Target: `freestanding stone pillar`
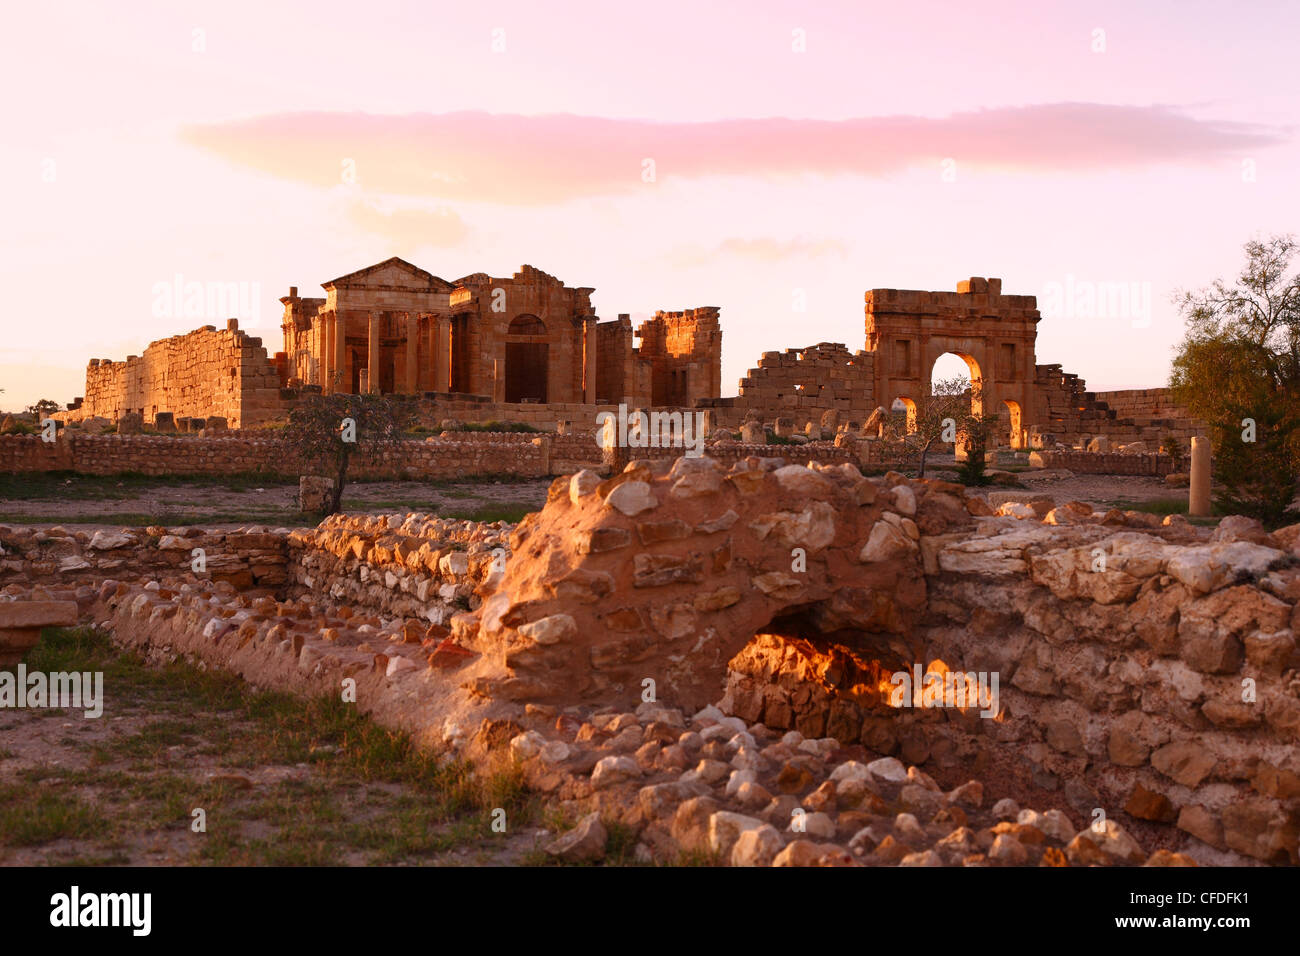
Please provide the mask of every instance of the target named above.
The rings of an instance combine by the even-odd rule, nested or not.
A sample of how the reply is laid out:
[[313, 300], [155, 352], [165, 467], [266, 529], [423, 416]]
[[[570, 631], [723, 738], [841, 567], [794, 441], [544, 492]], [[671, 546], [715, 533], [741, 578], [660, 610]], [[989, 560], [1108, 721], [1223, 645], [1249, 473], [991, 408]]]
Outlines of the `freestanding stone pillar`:
[[380, 390], [380, 376], [379, 372], [380, 360], [380, 313], [371, 311], [369, 317], [367, 392], [374, 394], [378, 394]]
[[588, 404], [595, 404], [597, 400], [596, 382], [597, 378], [597, 316], [586, 316], [584, 320], [584, 338], [585, 354], [584, 387], [583, 401]]
[[1189, 516], [1206, 517], [1211, 514], [1210, 493], [1210, 472], [1211, 460], [1209, 439], [1194, 435], [1191, 440], [1191, 466], [1189, 490]]

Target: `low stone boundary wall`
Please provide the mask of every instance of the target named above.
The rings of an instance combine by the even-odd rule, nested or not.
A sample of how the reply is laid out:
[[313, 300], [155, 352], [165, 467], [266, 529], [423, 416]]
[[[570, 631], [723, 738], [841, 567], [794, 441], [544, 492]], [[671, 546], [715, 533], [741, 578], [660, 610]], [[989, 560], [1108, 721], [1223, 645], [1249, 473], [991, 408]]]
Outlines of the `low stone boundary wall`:
[[[223, 437], [135, 435], [84, 436], [63, 432], [56, 442], [45, 442], [37, 435], [0, 435], [0, 473], [25, 473], [65, 471], [94, 475], [133, 473], [152, 475], [224, 475], [256, 473], [293, 479], [304, 473], [277, 438], [244, 431]], [[358, 456], [348, 472], [351, 479], [435, 480], [483, 475], [510, 475], [527, 478], [570, 473], [582, 467], [598, 467], [603, 455], [593, 433], [553, 434], [455, 432], [423, 440], [414, 439]], [[750, 456], [785, 456], [800, 462], [838, 463], [858, 461], [851, 451], [826, 442], [784, 446], [721, 442], [707, 446], [706, 455], [727, 465]], [[670, 459], [683, 455], [680, 447], [625, 449], [629, 458]]]
[[183, 574], [202, 566], [201, 578], [226, 583], [242, 589], [280, 589], [287, 583], [288, 531], [257, 529], [225, 532], [188, 528], [160, 528], [86, 531], [70, 531], [57, 527], [45, 529], [0, 527], [0, 586], [41, 584], [75, 588], [81, 585], [98, 586], [104, 579], [114, 577], [154, 580], [166, 575]]
[[1179, 459], [1159, 454], [1136, 454], [1044, 450], [1030, 453], [1030, 465], [1051, 469], [1065, 469], [1082, 474], [1106, 474], [1160, 477], [1177, 472], [1190, 473], [1190, 456], [1184, 456]]
[[415, 618], [440, 623], [456, 610], [468, 608], [475, 589], [499, 576], [510, 553], [508, 538], [513, 526], [501, 521], [491, 524], [443, 519], [424, 514], [384, 516], [330, 516], [314, 529], [295, 530], [289, 537], [291, 594], [326, 594], [344, 604], [403, 618]]
[[[247, 433], [225, 437], [173, 437], [146, 435], [77, 436], [64, 432], [56, 442], [43, 442], [39, 436], [0, 436], [0, 473], [66, 471], [95, 475], [134, 473], [150, 475], [226, 475], [252, 472], [294, 479], [305, 472], [275, 437], [249, 437]], [[503, 433], [478, 433], [471, 438], [414, 440], [359, 456], [348, 472], [352, 479], [432, 480], [491, 474], [541, 478], [550, 474], [552, 451], [558, 436]], [[562, 448], [575, 459], [582, 448], [581, 436], [559, 436]], [[599, 461], [599, 450], [590, 439], [591, 453], [586, 453], [585, 461]]]

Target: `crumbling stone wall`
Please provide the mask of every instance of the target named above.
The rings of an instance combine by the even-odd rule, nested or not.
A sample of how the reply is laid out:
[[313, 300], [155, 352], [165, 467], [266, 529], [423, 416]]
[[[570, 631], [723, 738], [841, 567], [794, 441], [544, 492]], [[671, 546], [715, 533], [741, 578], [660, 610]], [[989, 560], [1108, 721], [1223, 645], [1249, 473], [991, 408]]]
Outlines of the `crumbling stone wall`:
[[71, 587], [100, 584], [105, 578], [118, 577], [155, 581], [162, 575], [184, 575], [193, 569], [197, 548], [202, 552], [203, 576], [210, 581], [223, 581], [242, 589], [280, 589], [288, 582], [288, 543], [285, 531], [212, 531], [196, 528], [148, 528], [87, 531], [0, 526], [0, 586], [41, 584]]
[[1300, 582], [1294, 533], [1275, 539], [1240, 518], [1198, 545], [1173, 528], [1158, 536], [1096, 524], [1067, 528], [989, 518], [976, 534], [922, 538], [928, 593], [916, 659], [926, 670], [1000, 674], [1000, 713], [994, 721], [980, 718], [975, 708], [894, 710], [881, 706], [882, 688], [836, 679], [833, 653], [811, 653], [796, 640], [771, 635], [754, 642], [734, 661], [723, 706], [750, 722], [861, 741], [877, 751], [943, 769], [960, 766], [1017, 775], [1024, 785], [1059, 790], [1072, 808], [1087, 819], [1096, 810], [1176, 827], [1200, 843], [1269, 862], [1298, 862], [1300, 766], [1292, 743], [1300, 715], [1295, 629]]
[[151, 424], [160, 412], [169, 412], [176, 417], [224, 416], [232, 427], [246, 427], [282, 416], [284, 407], [279, 395], [280, 375], [258, 338], [246, 335], [232, 318], [223, 332], [211, 326], [151, 343], [142, 356], [131, 356], [124, 362], [92, 359], [87, 367], [86, 390], [77, 417], [101, 416], [117, 422], [127, 412], [139, 414]]
[[[1294, 633], [1300, 618], [1300, 525], [1269, 534], [1252, 521], [1228, 517], [1213, 531], [1170, 518], [1154, 529], [1147, 515], [1093, 512], [1085, 505], [989, 504], [946, 482], [864, 478], [848, 465], [809, 468], [753, 458], [727, 469], [704, 458], [671, 463], [637, 462], [608, 482], [584, 472], [556, 481], [546, 508], [513, 529], [411, 515], [334, 518], [310, 532], [229, 534], [211, 546], [235, 556], [228, 572], [250, 578], [202, 579], [183, 566], [189, 543], [210, 538], [181, 529], [87, 535], [0, 530], [10, 597], [42, 580], [74, 592], [80, 606], [108, 609], [121, 640], [180, 648], [265, 681], [269, 674], [314, 690], [354, 674], [392, 718], [429, 724], [428, 705], [448, 715], [442, 740], [462, 740], [461, 720], [487, 714], [512, 721], [565, 708], [603, 709], [627, 753], [655, 734], [614, 711], [652, 691], [661, 712], [716, 698], [743, 721], [738, 730], [706, 707], [755, 771], [768, 766], [742, 737], [797, 729], [789, 748], [823, 735], [929, 767], [945, 779], [958, 772], [991, 775], [1039, 794], [1054, 791], [1085, 826], [1098, 809], [1164, 847], [1210, 862], [1298, 863], [1300, 767], [1293, 740], [1300, 727], [1300, 662]], [[971, 705], [894, 708], [886, 676], [912, 662], [930, 672], [985, 672], [999, 675], [998, 699], [985, 718]], [[636, 759], [609, 756], [592, 774], [588, 793], [641, 774]], [[910, 813], [943, 813], [946, 801], [913, 791], [899, 795]], [[778, 779], [799, 790], [803, 764], [789, 758]], [[272, 601], [257, 568], [287, 577]], [[518, 746], [525, 759], [550, 743], [536, 734]], [[1066, 855], [1076, 864], [1090, 860], [1076, 837]], [[910, 781], [924, 778], [891, 763], [887, 772]]]
[[[134, 473], [153, 475], [224, 475], [254, 472], [293, 478], [310, 471], [295, 460], [273, 433], [243, 433], [220, 437], [134, 435], [83, 435], [64, 430], [56, 442], [43, 442], [39, 436], [0, 435], [0, 473], [66, 471], [99, 475]], [[414, 439], [356, 456], [348, 471], [353, 478], [436, 479], [481, 475], [548, 476], [588, 465], [599, 468], [603, 456], [595, 428], [580, 428], [566, 434], [503, 432], [448, 432], [423, 440]], [[798, 455], [802, 461], [847, 462], [859, 460], [851, 450], [825, 441], [801, 446]], [[719, 441], [708, 445], [706, 453], [716, 460], [727, 463], [770, 451], [768, 446]], [[638, 456], [671, 461], [683, 452], [680, 447], [629, 449]]]
[[872, 358], [866, 351], [852, 353], [841, 343], [822, 343], [811, 347], [764, 353], [756, 368], [751, 368], [739, 385], [739, 396], [730, 403], [711, 403], [719, 408], [720, 418], [726, 424], [737, 426], [751, 410], [765, 420], [775, 417], [788, 417], [801, 431], [809, 422], [820, 426], [826, 412], [837, 412], [841, 421], [864, 421], [876, 407]]
[[641, 351], [635, 347], [629, 314], [620, 314], [616, 320], [597, 323], [598, 356], [597, 369], [597, 402], [613, 405], [623, 403], [630, 407], [651, 406], [653, 398], [653, 364], [641, 360]]
[[[1300, 526], [1272, 536], [1245, 519], [1229, 519], [1214, 533], [1172, 519], [1159, 528], [1075, 503], [1041, 512], [1021, 504], [1003, 505], [1004, 518], [955, 484], [862, 478], [852, 466], [802, 467], [750, 459], [726, 471], [707, 459], [680, 459], [670, 467], [639, 461], [608, 482], [583, 474], [555, 482], [545, 510], [523, 521], [511, 539], [514, 557], [496, 589], [483, 588], [483, 605], [451, 618], [452, 638], [493, 665], [495, 675], [479, 671], [472, 688], [490, 698], [553, 704], [575, 701], [630, 706], [649, 685], [663, 701], [688, 710], [716, 695], [723, 673], [733, 674], [723, 704], [744, 720], [817, 736], [828, 734], [918, 763], [999, 768], [1037, 787], [1060, 788], [1076, 810], [1175, 825], [1204, 846], [1273, 862], [1300, 862], [1300, 760], [1290, 742], [1300, 722], [1300, 661], [1294, 636], [1300, 597]], [[929, 668], [1000, 674], [1001, 702], [987, 720], [968, 707], [899, 711], [883, 705], [880, 676], [911, 660]]]
[[[489, 695], [552, 701], [562, 699], [628, 701], [640, 694], [643, 677], [655, 680], [661, 696], [691, 707], [711, 701], [726, 663], [782, 608], [819, 603], [828, 622], [886, 634], [904, 634], [924, 603], [916, 523], [892, 507], [896, 500], [907, 514], [916, 514], [915, 495], [908, 489], [883, 496], [850, 465], [786, 466], [783, 459], [743, 459], [727, 470], [708, 458], [672, 461], [638, 461], [605, 483], [589, 471], [555, 481], [545, 510], [523, 520], [512, 540], [512, 551], [527, 558], [510, 563], [501, 585], [476, 613], [453, 617], [453, 628], [471, 648], [498, 658], [504, 676], [483, 690]], [[804, 549], [808, 572], [792, 572], [795, 548]], [[935, 499], [935, 519], [945, 526], [946, 503]], [[955, 519], [970, 519], [959, 502]]]
[[291, 595], [325, 594], [342, 604], [394, 617], [422, 619], [439, 624], [459, 607], [466, 607], [477, 588], [494, 584], [507, 560], [509, 526], [503, 522], [491, 524], [443, 519], [419, 513], [393, 516], [329, 516], [317, 528], [294, 531], [289, 537]]
[[1170, 388], [1151, 388], [1093, 392], [1094, 397], [1116, 412], [1119, 417], [1137, 420], [1151, 419], [1190, 418], [1185, 408], [1174, 402]]
[[699, 400], [717, 397], [721, 394], [721, 333], [718, 307], [701, 307], [677, 312], [657, 311], [653, 317], [640, 325], [637, 333], [642, 342], [637, 352], [639, 359], [651, 365], [651, 392], [649, 405], [695, 407]]
[[1095, 399], [1115, 412], [1118, 418], [1132, 421], [1139, 428], [1142, 438], [1157, 443], [1166, 436], [1174, 436], [1186, 447], [1193, 436], [1206, 434], [1205, 425], [1192, 416], [1186, 408], [1174, 402], [1171, 391], [1166, 388], [1142, 389], [1098, 392], [1094, 393]]

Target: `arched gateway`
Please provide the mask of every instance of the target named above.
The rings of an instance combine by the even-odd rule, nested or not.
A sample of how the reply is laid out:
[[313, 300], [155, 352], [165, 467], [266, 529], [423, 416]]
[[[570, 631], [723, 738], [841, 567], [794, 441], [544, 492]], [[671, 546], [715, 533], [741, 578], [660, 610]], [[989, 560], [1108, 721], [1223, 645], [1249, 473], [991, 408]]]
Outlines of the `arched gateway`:
[[[918, 395], [931, 387], [930, 375], [936, 361], [947, 352], [964, 358], [971, 370], [972, 380], [981, 381], [983, 410], [1004, 420], [996, 432], [1001, 442], [1011, 438], [1012, 447], [1021, 447], [1024, 428], [1040, 418], [1034, 400], [1036, 326], [1041, 317], [1034, 296], [1002, 295], [1000, 279], [976, 278], [959, 282], [956, 293], [873, 288], [865, 293], [865, 325], [867, 350], [873, 357], [876, 396]], [[1017, 431], [1011, 436], [1013, 420]]]

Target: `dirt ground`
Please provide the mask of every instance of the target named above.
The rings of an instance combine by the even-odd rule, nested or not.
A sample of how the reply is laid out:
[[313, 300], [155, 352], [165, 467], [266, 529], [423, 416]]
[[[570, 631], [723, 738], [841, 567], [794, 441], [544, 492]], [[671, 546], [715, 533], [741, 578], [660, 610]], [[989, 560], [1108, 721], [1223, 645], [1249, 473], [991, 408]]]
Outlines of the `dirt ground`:
[[[30, 475], [0, 477], [0, 524], [60, 525], [88, 530], [103, 527], [154, 525], [179, 526], [198, 525], [218, 529], [254, 524], [292, 527], [315, 523], [299, 513], [296, 503], [297, 483], [274, 483], [245, 476], [222, 479], [186, 479], [109, 476]], [[524, 514], [542, 507], [551, 479], [484, 478], [461, 481], [421, 482], [360, 482], [346, 486], [342, 509], [352, 513], [428, 512], [451, 518], [518, 521]], [[1185, 508], [1187, 490], [1167, 487], [1161, 479], [1103, 475], [1075, 475], [1065, 470], [1017, 470], [1013, 474], [1028, 493], [1053, 495], [1060, 503], [1079, 499], [1098, 509], [1149, 508], [1166, 513]], [[950, 456], [934, 460], [926, 475], [956, 480]], [[991, 486], [986, 491], [1015, 490]]]
[[[89, 629], [51, 630], [27, 658], [28, 671], [101, 671], [104, 691], [102, 716], [87, 717], [84, 710], [7, 708], [0, 713], [0, 865], [514, 865], [547, 862], [540, 843], [555, 836], [543, 828], [540, 804], [527, 793], [518, 774], [505, 771], [474, 780], [465, 767], [416, 750], [406, 738], [380, 728], [347, 704], [257, 691], [231, 675], [208, 672], [186, 663], [152, 664], [115, 649], [107, 638]], [[504, 814], [505, 832], [493, 830], [494, 810]]]
[[[1187, 489], [1167, 486], [1162, 479], [1135, 476], [1077, 474], [1063, 469], [1030, 469], [1020, 463], [1017, 456], [1007, 456], [996, 465], [989, 468], [1012, 469], [1013, 478], [1029, 493], [1050, 495], [1062, 504], [1072, 500], [1088, 503], [1098, 510], [1137, 508], [1156, 502], [1167, 503], [1172, 511], [1175, 502], [1181, 500], [1185, 510]], [[932, 465], [927, 470], [927, 475], [957, 481], [956, 464], [951, 455], [934, 457]], [[995, 486], [970, 489], [976, 493], [994, 491], [1009, 492], [1017, 489]]]
[[1112, 507], [1124, 508], [1151, 502], [1187, 497], [1187, 490], [1167, 486], [1162, 479], [1133, 476], [1095, 475], [1076, 475], [1066, 472], [1044, 470], [1039, 472], [1025, 472], [1017, 475], [1017, 479], [1031, 491], [1051, 495], [1061, 503], [1075, 499], [1090, 504], [1097, 510], [1106, 510]]
[[[178, 481], [162, 478], [71, 476], [12, 476], [0, 485], [0, 523], [52, 525], [83, 529], [156, 524], [171, 526], [200, 525], [217, 529], [257, 523], [292, 527], [316, 523], [300, 514], [296, 505], [297, 483], [260, 483], [246, 478]], [[442, 482], [366, 482], [346, 485], [343, 500], [344, 511], [355, 513], [427, 512], [449, 517], [514, 521], [544, 504], [550, 479], [488, 479]]]

